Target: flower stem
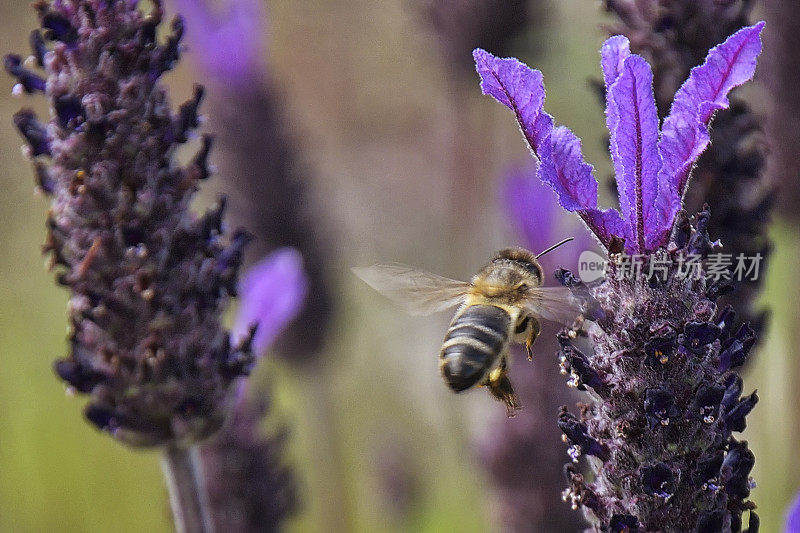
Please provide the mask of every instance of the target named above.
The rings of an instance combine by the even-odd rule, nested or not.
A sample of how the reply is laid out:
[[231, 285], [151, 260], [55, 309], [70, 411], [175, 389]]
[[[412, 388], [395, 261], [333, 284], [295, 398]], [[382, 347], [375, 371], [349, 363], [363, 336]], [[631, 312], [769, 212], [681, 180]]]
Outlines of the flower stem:
[[208, 496], [206, 489], [201, 460], [196, 446], [187, 449], [172, 445], [168, 445], [164, 450], [162, 458], [162, 467], [166, 480], [169, 492], [176, 533], [213, 533], [214, 529], [213, 522], [209, 511]]

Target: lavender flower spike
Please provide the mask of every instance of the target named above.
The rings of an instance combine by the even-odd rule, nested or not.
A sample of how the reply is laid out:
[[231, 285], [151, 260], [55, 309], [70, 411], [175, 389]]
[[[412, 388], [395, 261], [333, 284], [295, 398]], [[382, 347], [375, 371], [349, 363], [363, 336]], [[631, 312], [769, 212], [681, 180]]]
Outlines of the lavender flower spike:
[[714, 111], [728, 106], [727, 93], [752, 77], [761, 47], [760, 35], [764, 22], [741, 30], [710, 52], [704, 65], [696, 68], [676, 96], [670, 116], [665, 120], [663, 131], [659, 138], [658, 120], [652, 86], [652, 71], [644, 59], [630, 52], [626, 37], [616, 36], [608, 40], [602, 49], [604, 75], [607, 92], [607, 121], [611, 136], [610, 150], [615, 167], [622, 217], [615, 211], [597, 209], [597, 183], [592, 174], [592, 167], [583, 161], [579, 141], [567, 128], [554, 126], [552, 117], [543, 110], [544, 92], [541, 73], [531, 69], [514, 59], [500, 59], [480, 49], [475, 50], [474, 55], [483, 93], [491, 95], [513, 111], [532, 152], [539, 160], [539, 178], [556, 190], [561, 206], [570, 211], [575, 211], [608, 249], [612, 249], [612, 238], [625, 239], [628, 253], [650, 253], [666, 244], [682, 200], [691, 167], [709, 143], [708, 126]]
[[[743, 382], [737, 373], [755, 342], [755, 333], [747, 323], [734, 328], [735, 312], [729, 307], [718, 311], [716, 301], [723, 289], [702, 262], [714, 247], [707, 230], [711, 213], [707, 207], [692, 220], [679, 211], [691, 166], [708, 143], [708, 125], [714, 111], [727, 106], [726, 92], [753, 76], [763, 22], [741, 30], [710, 51], [703, 65], [694, 69], [675, 100], [660, 137], [650, 67], [643, 58], [630, 53], [628, 40], [618, 36], [607, 41], [601, 52], [607, 96], [607, 120], [611, 135], [610, 150], [616, 172], [622, 215], [604, 215], [617, 226], [598, 224], [597, 185], [581, 156], [577, 139], [566, 128], [554, 128], [552, 118], [544, 112], [541, 74], [512, 59], [499, 59], [479, 49], [474, 52], [483, 90], [511, 109], [539, 163], [538, 178], [555, 189], [562, 207], [577, 212], [610, 252], [605, 279], [588, 287], [563, 268], [555, 274], [565, 286], [590, 293], [603, 311], [582, 336], [569, 329], [559, 334], [560, 356], [570, 374], [569, 385], [591, 392], [591, 404], [581, 404], [580, 417], [561, 409], [558, 421], [573, 462], [564, 467], [569, 486], [562, 496], [575, 509], [580, 507], [597, 531], [757, 533], [760, 521], [749, 498], [754, 484], [749, 475], [755, 459], [747, 444], [732, 435], [745, 429], [747, 416], [759, 401], [756, 392], [743, 396]], [[642, 260], [641, 268], [631, 269], [619, 240], [625, 238], [624, 249]], [[577, 464], [582, 455], [593, 474], [589, 482]], [[681, 267], [693, 258], [698, 261], [696, 273], [688, 273]]]
[[[249, 235], [240, 229], [229, 236], [222, 228], [224, 201], [200, 217], [189, 209], [202, 180], [208, 176], [207, 157], [211, 139], [204, 136], [197, 156], [184, 168], [176, 166], [172, 154], [198, 124], [198, 108], [204, 92], [198, 85], [191, 99], [174, 112], [159, 78], [178, 61], [184, 22], [177, 16], [163, 42], [156, 37], [164, 14], [158, 0], [149, 14], [143, 14], [135, 1], [74, 0], [49, 2], [41, 0], [34, 3], [44, 32], [31, 40], [35, 55], [44, 67], [52, 120], [43, 128], [28, 110], [20, 112], [15, 120], [31, 148], [41, 189], [52, 196], [46, 247], [60, 284], [69, 288], [70, 355], [54, 363], [56, 372], [72, 389], [90, 396], [85, 415], [92, 424], [126, 444], [141, 446], [167, 445], [171, 450], [183, 449], [214, 433], [222, 425], [229, 386], [253, 365], [247, 337], [234, 345], [221, 324], [221, 315], [231, 295], [235, 295], [238, 271]], [[6, 62], [15, 77], [36, 78]]]

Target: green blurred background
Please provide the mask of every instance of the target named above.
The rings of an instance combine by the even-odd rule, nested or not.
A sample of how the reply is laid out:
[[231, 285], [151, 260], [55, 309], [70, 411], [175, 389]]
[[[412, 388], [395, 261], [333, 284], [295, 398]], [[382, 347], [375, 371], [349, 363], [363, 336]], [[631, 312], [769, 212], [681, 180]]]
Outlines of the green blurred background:
[[[278, 88], [309, 175], [310, 187], [338, 239], [334, 293], [341, 307], [321, 360], [303, 371], [271, 358], [257, 370], [256, 379], [270, 382], [277, 399], [276, 418], [293, 428], [287, 460], [299, 473], [303, 507], [289, 531], [497, 531], [486, 476], [474, 459], [474, 442], [500, 408], [481, 393], [455, 397], [439, 382], [436, 355], [448, 316], [412, 320], [370, 291], [349, 273], [350, 266], [393, 260], [414, 264], [455, 277], [467, 278], [496, 248], [519, 243], [497, 193], [502, 168], [527, 154], [512, 119], [502, 108], [479, 94], [477, 78], [460, 82], [448, 77], [432, 32], [408, 0], [269, 2], [270, 45], [265, 54], [273, 84]], [[0, 99], [0, 148], [4, 168], [0, 203], [0, 531], [171, 531], [171, 522], [157, 452], [127, 450], [82, 421], [82, 398], [69, 396], [51, 369], [52, 360], [65, 354], [65, 292], [55, 286], [41, 256], [47, 201], [33, 194], [32, 170], [20, 154], [21, 140], [11, 126], [11, 115], [22, 105], [33, 106], [46, 116], [42, 100], [5, 97]], [[744, 434], [756, 455], [754, 500], [758, 503], [764, 533], [780, 531], [784, 506], [800, 486], [797, 366], [800, 236], [795, 225], [778, 220], [773, 227], [775, 247], [762, 300], [773, 311], [771, 328], [745, 378], [746, 390], [757, 388], [761, 399]], [[603, 147], [604, 115], [586, 79], [599, 76], [598, 50], [603, 38], [599, 5], [585, 0], [563, 0], [550, 3], [546, 24], [521, 37], [531, 54], [520, 58], [542, 70], [548, 87], [547, 110], [583, 138], [586, 157], [603, 177], [611, 172]], [[35, 18], [26, 1], [0, 2], [2, 51], [24, 51]], [[180, 68], [166, 77], [176, 102], [188, 97], [194, 74], [190, 52]], [[217, 176], [203, 193], [203, 203], [225, 188], [225, 176]], [[462, 183], [470, 184], [473, 197], [454, 202]], [[453, 149], [454, 138], [470, 148], [465, 154]], [[3, 86], [8, 96], [13, 82], [5, 76]]]

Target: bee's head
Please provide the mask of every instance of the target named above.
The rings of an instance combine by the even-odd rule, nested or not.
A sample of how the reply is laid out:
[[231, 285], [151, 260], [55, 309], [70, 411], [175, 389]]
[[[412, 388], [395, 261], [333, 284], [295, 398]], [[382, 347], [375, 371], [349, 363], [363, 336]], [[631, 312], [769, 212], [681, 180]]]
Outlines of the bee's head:
[[520, 248], [506, 248], [497, 253], [490, 263], [479, 272], [478, 277], [488, 284], [515, 290], [524, 290], [530, 287], [541, 286], [543, 278], [543, 271], [534, 254], [527, 250]]

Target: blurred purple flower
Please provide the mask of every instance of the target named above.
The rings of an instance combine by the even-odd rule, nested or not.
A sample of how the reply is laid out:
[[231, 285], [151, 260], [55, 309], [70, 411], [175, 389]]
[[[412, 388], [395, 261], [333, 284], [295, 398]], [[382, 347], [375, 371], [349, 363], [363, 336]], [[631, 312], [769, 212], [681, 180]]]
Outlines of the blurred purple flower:
[[503, 204], [510, 209], [511, 219], [515, 224], [527, 247], [534, 251], [544, 249], [554, 232], [557, 217], [562, 216], [562, 211], [557, 208], [557, 203], [551, 192], [536, 179], [537, 166], [535, 161], [522, 165], [516, 165], [508, 170], [503, 185]]
[[[264, 0], [173, 0], [187, 20], [187, 39], [199, 69], [205, 72], [214, 88], [210, 95], [208, 119], [220, 133], [214, 137], [219, 154], [215, 162], [226, 181], [231, 218], [235, 223], [246, 225], [255, 236], [250, 257], [260, 257], [280, 247], [295, 247], [303, 257], [309, 292], [316, 296], [305, 303], [304, 322], [290, 324], [275, 341], [274, 353], [296, 365], [318, 357], [322, 353], [334, 308], [328, 266], [335, 247], [324, 220], [324, 210], [307, 191], [310, 175], [291, 130], [292, 119], [286, 116], [279, 88], [271, 79], [264, 58], [268, 43], [268, 19]], [[27, 123], [27, 130], [35, 140], [37, 134], [36, 123]]]
[[292, 248], [283, 248], [274, 252], [249, 269], [241, 281], [239, 291], [241, 301], [232, 330], [234, 342], [246, 338], [252, 326], [257, 326], [252, 343], [253, 352], [257, 355], [261, 354], [288, 323], [297, 316], [303, 306], [308, 288], [308, 281], [303, 269], [303, 258], [297, 250]]
[[213, 440], [202, 447], [201, 454], [210, 508], [216, 531], [230, 533], [254, 533], [266, 531], [280, 531], [282, 523], [298, 508], [298, 490], [293, 470], [283, 463], [283, 452], [289, 435], [287, 427], [279, 422], [273, 430], [265, 431], [262, 423], [273, 411], [270, 391], [253, 387], [253, 383], [241, 379], [234, 394], [234, 407], [226, 424]]
[[800, 493], [799, 491], [788, 508], [786, 518], [784, 533], [800, 533]]
[[551, 189], [540, 182], [537, 178], [537, 166], [535, 160], [524, 164], [518, 164], [511, 167], [506, 171], [502, 187], [503, 203], [510, 211], [510, 218], [523, 240], [523, 246], [537, 253], [567, 237], [573, 237], [574, 241], [543, 256], [540, 260], [546, 271], [552, 271], [558, 266], [571, 267], [576, 266], [580, 253], [586, 250], [597, 250], [595, 243], [587, 231], [565, 212], [558, 208], [557, 200]]
[[209, 0], [175, 0], [176, 5], [187, 23], [187, 40], [195, 52], [193, 56], [201, 68], [219, 82], [236, 86], [245, 85], [254, 85], [263, 73], [264, 54], [269, 33], [264, 0], [239, 0], [223, 2], [213, 2]]

